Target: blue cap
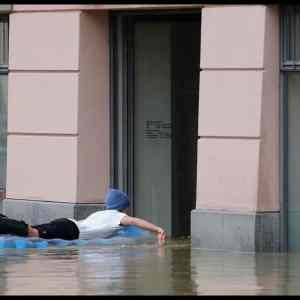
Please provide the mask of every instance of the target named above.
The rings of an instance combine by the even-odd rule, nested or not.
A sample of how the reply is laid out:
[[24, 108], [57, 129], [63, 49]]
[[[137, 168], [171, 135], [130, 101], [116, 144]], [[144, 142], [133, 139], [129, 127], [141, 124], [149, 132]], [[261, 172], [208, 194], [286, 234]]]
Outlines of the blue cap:
[[123, 192], [117, 189], [109, 189], [108, 193], [106, 195], [105, 201], [107, 210], [108, 209], [112, 209], [119, 210], [126, 209], [128, 206], [129, 208], [129, 200], [127, 195]]

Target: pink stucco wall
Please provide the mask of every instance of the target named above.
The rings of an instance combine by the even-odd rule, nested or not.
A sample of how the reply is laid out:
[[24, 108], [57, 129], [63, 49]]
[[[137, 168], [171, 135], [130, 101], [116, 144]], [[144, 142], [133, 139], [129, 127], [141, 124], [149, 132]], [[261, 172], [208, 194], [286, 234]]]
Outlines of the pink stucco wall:
[[221, 5], [214, 7], [207, 7], [202, 10], [201, 47], [201, 68], [206, 69], [211, 69], [215, 68], [219, 69], [254, 68], [263, 68], [263, 62], [264, 38], [265, 14], [265, 6], [261, 5], [246, 5], [228, 6]]
[[[70, 202], [102, 202], [108, 184], [109, 172], [109, 80], [108, 31], [107, 12], [93, 12], [101, 7], [95, 5], [91, 11], [82, 12], [76, 4], [71, 9], [49, 6], [41, 11], [41, 7], [16, 5], [10, 17], [10, 33], [8, 127], [7, 198]], [[241, 210], [278, 210], [278, 198], [278, 85], [278, 12], [276, 8], [260, 5], [244, 5], [240, 6], [219, 6], [202, 8], [201, 63], [199, 109], [198, 173], [197, 194], [197, 208]]]
[[280, 64], [279, 59], [279, 9], [277, 6], [271, 6], [266, 10], [264, 60], [264, 69], [261, 116], [261, 143], [259, 168], [258, 205], [257, 203], [258, 210], [263, 211], [273, 210], [275, 211], [280, 209], [279, 198], [279, 150], [279, 94], [280, 96], [279, 68]]
[[109, 151], [109, 118], [110, 114], [109, 109], [109, 55], [108, 16], [107, 12], [84, 12], [81, 14], [80, 39], [80, 72], [79, 95], [78, 132], [79, 133], [78, 148], [78, 189], [77, 193], [78, 201], [83, 202], [98, 202], [103, 200], [109, 184], [109, 164], [110, 160]]
[[198, 144], [197, 208], [222, 209], [234, 211], [277, 211], [279, 206], [278, 195], [278, 129], [278, 96], [279, 92], [278, 49], [278, 12], [274, 7], [259, 5], [245, 5], [241, 6], [223, 6], [204, 8], [202, 16], [201, 63], [199, 105], [199, 133], [201, 137]]
[[52, 11], [50, 12], [18, 12], [10, 15], [10, 40], [8, 110], [8, 126], [7, 193], [7, 198], [63, 202], [98, 203], [103, 201], [104, 195], [108, 186], [109, 170], [109, 91], [108, 21], [106, 12], [99, 13], [76, 11]]
[[39, 133], [74, 134], [78, 134], [78, 96], [79, 72], [66, 73], [36, 72], [16, 72], [12, 71], [9, 76], [8, 129], [9, 133]]
[[261, 71], [251, 71], [251, 72], [240, 70], [210, 70], [201, 72], [199, 96], [199, 113], [198, 132], [199, 136], [213, 136], [256, 137], [260, 137], [261, 102], [263, 72]]
[[60, 202], [75, 202], [76, 198], [77, 176], [77, 136], [49, 136], [45, 135], [37, 136], [31, 134], [25, 135], [19, 135], [11, 134], [8, 136], [7, 157], [7, 190], [6, 197], [15, 199], [42, 200]]
[[11, 70], [39, 70], [43, 71], [48, 70], [78, 70], [79, 66], [79, 30], [80, 12], [46, 12], [10, 14], [10, 37], [9, 66]]
[[199, 138], [198, 147], [197, 199], [197, 208], [235, 210], [256, 210], [257, 193], [258, 183], [257, 177], [258, 169], [260, 141], [256, 139], [241, 139], [219, 138]]
[[77, 177], [78, 113], [79, 40], [79, 30], [80, 12], [55, 12], [37, 13], [27, 13], [10, 14], [10, 36], [8, 106], [8, 134], [7, 181], [7, 197], [17, 199], [76, 202]]

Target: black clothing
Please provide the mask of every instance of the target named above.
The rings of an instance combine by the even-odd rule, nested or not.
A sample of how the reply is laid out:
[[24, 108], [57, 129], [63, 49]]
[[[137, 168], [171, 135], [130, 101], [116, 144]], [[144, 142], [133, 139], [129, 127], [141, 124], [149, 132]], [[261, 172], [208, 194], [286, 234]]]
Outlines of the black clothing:
[[[39, 237], [45, 239], [56, 239], [54, 238], [60, 239], [71, 240], [79, 238], [79, 230], [76, 224], [70, 220], [66, 218], [59, 218], [61, 219], [56, 219], [48, 223], [37, 225], [31, 226], [39, 231]], [[0, 213], [0, 234], [8, 234], [26, 237], [28, 236], [28, 224], [23, 221], [12, 219]]]
[[28, 236], [28, 223], [27, 225], [24, 221], [20, 221], [8, 218], [8, 217], [2, 214], [0, 214], [0, 234], [9, 234], [21, 236], [25, 237]]
[[71, 240], [78, 239], [79, 237], [79, 230], [76, 224], [72, 221], [66, 218], [59, 218], [61, 219], [56, 219], [48, 223], [37, 225], [31, 226], [34, 228], [38, 229], [40, 237], [46, 239], [55, 239], [55, 238], [67, 240]]

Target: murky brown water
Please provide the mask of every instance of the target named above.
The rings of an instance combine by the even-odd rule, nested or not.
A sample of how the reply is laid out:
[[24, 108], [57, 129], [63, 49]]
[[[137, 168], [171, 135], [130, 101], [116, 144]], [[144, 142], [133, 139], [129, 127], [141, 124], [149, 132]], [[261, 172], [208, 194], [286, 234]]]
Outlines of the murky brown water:
[[88, 246], [68, 248], [30, 249], [25, 250], [5, 249], [0, 252], [0, 295], [83, 295], [87, 294], [124, 295], [215, 295], [219, 294], [224, 295], [260, 295], [277, 295], [300, 294], [300, 253], [253, 254], [207, 251], [196, 249], [191, 249], [189, 241], [171, 240], [163, 247], [150, 243], [133, 245], [93, 246]]

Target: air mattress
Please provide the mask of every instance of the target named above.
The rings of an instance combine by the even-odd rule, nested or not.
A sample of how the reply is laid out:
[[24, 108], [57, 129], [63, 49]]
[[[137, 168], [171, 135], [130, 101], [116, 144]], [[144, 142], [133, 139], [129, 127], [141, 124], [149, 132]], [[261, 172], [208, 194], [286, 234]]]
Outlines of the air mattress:
[[124, 244], [128, 244], [135, 243], [141, 241], [149, 240], [153, 239], [153, 235], [147, 231], [141, 229], [135, 226], [127, 226], [117, 231], [117, 234], [109, 238], [105, 238], [88, 240], [84, 240], [80, 239], [68, 241], [69, 240], [55, 239], [49, 239], [49, 240], [38, 238], [25, 238], [17, 236], [9, 235], [0, 235], [0, 249], [7, 248], [15, 248], [19, 249], [32, 248], [37, 248], [41, 249], [51, 247], [81, 246], [88, 245], [105, 245]]

